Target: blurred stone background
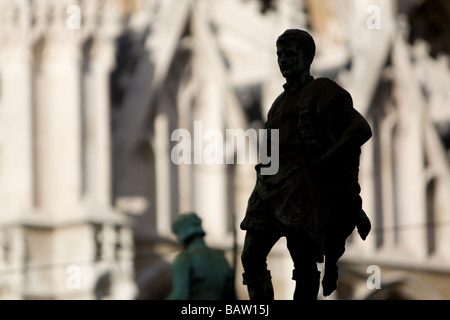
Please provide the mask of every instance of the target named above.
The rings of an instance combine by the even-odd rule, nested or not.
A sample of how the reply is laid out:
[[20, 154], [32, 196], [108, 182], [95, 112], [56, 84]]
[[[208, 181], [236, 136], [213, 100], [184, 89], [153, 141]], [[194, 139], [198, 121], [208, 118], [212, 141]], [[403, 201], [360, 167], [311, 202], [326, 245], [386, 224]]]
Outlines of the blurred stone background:
[[[245, 234], [239, 228], [255, 178], [253, 164], [173, 164], [171, 133], [181, 127], [193, 133], [193, 121], [202, 121], [203, 130], [261, 129], [268, 110], [284, 84], [276, 62], [275, 40], [286, 28], [302, 28], [313, 34], [318, 50], [311, 69], [314, 76], [332, 78], [351, 93], [356, 108], [369, 120], [375, 136], [363, 147], [360, 172], [364, 209], [372, 220], [373, 230], [366, 241], [351, 237], [341, 263], [338, 289], [329, 299], [450, 299], [450, 66], [450, 1], [443, 0], [48, 0], [0, 0], [0, 299], [165, 299], [171, 288], [171, 262], [180, 248], [171, 232], [171, 223], [181, 212], [196, 211], [202, 218], [208, 245], [226, 250], [231, 263], [236, 265], [236, 286], [240, 300], [249, 298], [241, 280], [240, 252]], [[291, 279], [292, 262], [282, 240], [273, 248], [268, 261], [273, 277], [276, 299], [291, 299], [295, 283]], [[233, 158], [244, 149], [237, 149], [224, 156]], [[370, 285], [378, 274], [381, 288]], [[257, 146], [249, 144], [247, 152], [253, 152]]]

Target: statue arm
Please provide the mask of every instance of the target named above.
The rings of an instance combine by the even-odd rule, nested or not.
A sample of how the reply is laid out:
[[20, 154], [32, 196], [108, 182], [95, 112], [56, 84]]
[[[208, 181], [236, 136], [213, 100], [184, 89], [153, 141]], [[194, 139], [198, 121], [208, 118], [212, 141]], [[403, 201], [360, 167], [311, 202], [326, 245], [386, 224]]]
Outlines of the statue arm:
[[356, 110], [352, 108], [352, 112], [348, 114], [347, 123], [344, 130], [342, 134], [336, 142], [330, 149], [329, 152], [333, 154], [340, 151], [345, 149], [347, 147], [359, 148], [371, 138], [372, 134], [371, 128], [367, 122], [361, 114]]
[[175, 260], [172, 267], [172, 271], [173, 275], [172, 278], [172, 290], [167, 300], [189, 300], [190, 284], [190, 263], [188, 255], [181, 253]]
[[366, 119], [355, 109], [353, 107], [351, 96], [346, 91], [330, 106], [333, 110], [326, 110], [332, 114], [332, 120], [337, 128], [339, 133], [335, 142], [325, 153], [321, 158], [321, 160], [326, 160], [336, 155], [350, 147], [351, 148], [359, 148], [372, 137], [372, 131]]

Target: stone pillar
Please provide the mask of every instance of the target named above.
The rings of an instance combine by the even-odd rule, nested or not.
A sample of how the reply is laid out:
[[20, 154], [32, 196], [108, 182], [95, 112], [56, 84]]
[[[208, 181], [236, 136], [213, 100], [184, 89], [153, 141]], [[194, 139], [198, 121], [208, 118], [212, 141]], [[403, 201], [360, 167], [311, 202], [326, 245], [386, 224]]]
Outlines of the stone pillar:
[[[203, 140], [203, 135], [208, 129], [217, 130], [222, 133], [223, 138], [225, 138], [224, 118], [225, 110], [225, 87], [226, 83], [222, 60], [218, 51], [217, 44], [211, 31], [207, 16], [208, 1], [198, 1], [193, 16], [192, 31], [196, 39], [194, 49], [194, 68], [198, 73], [200, 91], [194, 113], [194, 121], [201, 121], [201, 132], [192, 131], [194, 144], [192, 149], [194, 153], [194, 163], [197, 155], [202, 156], [199, 164], [194, 164], [194, 170], [193, 176], [195, 189], [194, 194], [194, 209], [203, 220], [203, 226], [207, 234], [207, 237], [215, 242], [223, 242], [227, 235], [226, 174], [226, 168], [224, 164], [213, 163], [209, 164], [205, 163], [202, 152], [211, 143], [221, 143], [214, 138], [210, 141]], [[195, 150], [199, 147], [203, 150]]]
[[32, 202], [32, 163], [33, 159], [32, 150], [32, 130], [31, 119], [32, 115], [31, 100], [32, 94], [29, 50], [23, 42], [11, 43], [1, 47], [0, 72], [0, 86], [1, 90], [0, 97], [0, 206], [3, 212], [10, 218], [16, 217], [26, 211], [30, 210]]
[[424, 116], [423, 112], [424, 102], [410, 63], [407, 45], [402, 35], [398, 34], [395, 41], [392, 56], [392, 60], [394, 68], [394, 94], [397, 102], [399, 123], [395, 134], [396, 146], [395, 166], [396, 170], [396, 186], [397, 204], [399, 248], [404, 254], [419, 260], [425, 259], [427, 251], [427, 244], [425, 222], [426, 224], [426, 209], [424, 172], [424, 150], [423, 146], [424, 128]]
[[436, 250], [435, 255], [438, 261], [444, 261], [448, 263], [450, 262], [450, 225], [448, 222], [450, 219], [450, 200], [448, 195], [450, 194], [450, 180], [448, 175], [443, 178], [437, 178], [436, 192], [435, 205], [435, 211], [434, 215], [436, 224], [432, 227], [434, 228], [436, 245]]
[[37, 199], [36, 203], [41, 212], [53, 216], [60, 215], [65, 217], [75, 213], [80, 197], [81, 167], [80, 142], [80, 84], [79, 49], [76, 41], [48, 38], [44, 45], [42, 59], [36, 85], [35, 121], [36, 127], [36, 168], [37, 172], [36, 191]]
[[393, 139], [393, 132], [397, 120], [395, 113], [390, 113], [381, 121], [379, 133], [380, 135], [380, 140], [381, 180], [381, 191], [383, 223], [381, 232], [383, 237], [383, 249], [392, 250], [395, 246], [396, 236], [397, 230], [395, 230], [396, 225], [395, 212], [395, 202], [394, 181], [393, 154], [395, 146]]
[[450, 218], [450, 199], [448, 195], [450, 194], [450, 169], [445, 151], [442, 147], [442, 143], [435, 129], [431, 119], [427, 119], [425, 127], [425, 137], [426, 141], [425, 146], [427, 150], [428, 165], [426, 175], [428, 179], [427, 184], [431, 183], [430, 179], [434, 179], [434, 190], [426, 190], [429, 191], [434, 191], [427, 195], [429, 209], [433, 209], [432, 216], [427, 218], [428, 222], [433, 224], [427, 227], [432, 228], [427, 231], [434, 233], [435, 250], [430, 258], [435, 260], [439, 265], [443, 262], [450, 262], [450, 225], [448, 222]]
[[[204, 157], [201, 158], [202, 164], [194, 164], [194, 183], [195, 187], [194, 200], [194, 207], [196, 212], [201, 216], [206, 233], [216, 240], [223, 240], [227, 233], [227, 221], [226, 188], [226, 167], [224, 163], [206, 163]], [[212, 79], [209, 84], [205, 83], [204, 88], [202, 105], [198, 106], [202, 111], [196, 114], [197, 116], [196, 121], [201, 121], [203, 135], [208, 129], [219, 130], [225, 137], [225, 131], [221, 122], [221, 103], [220, 94]], [[204, 153], [206, 147], [212, 143], [221, 143], [216, 139], [214, 142], [203, 140], [201, 133], [194, 130], [195, 134], [194, 141], [198, 141], [193, 149], [202, 147]]]
[[[178, 124], [180, 129], [185, 129], [192, 133], [190, 130], [193, 122], [192, 115], [192, 104], [197, 91], [196, 84], [196, 79], [193, 80], [181, 88], [177, 99], [178, 115]], [[193, 189], [192, 191], [193, 168], [192, 164], [185, 164], [183, 163], [178, 165], [178, 180], [179, 206], [180, 213], [185, 213], [191, 211], [193, 208]], [[191, 159], [193, 159], [193, 150], [191, 147]]]
[[[373, 140], [371, 139], [362, 147], [361, 152], [359, 176], [359, 181], [361, 188], [360, 196], [361, 196], [363, 202], [362, 204], [363, 208], [370, 220], [372, 225], [372, 229], [365, 241], [362, 241], [359, 236], [354, 232], [355, 241], [351, 243], [351, 248], [359, 254], [366, 254], [369, 256], [373, 254], [376, 249], [377, 228], [380, 227], [375, 224], [376, 218], [376, 208], [375, 189], [374, 180], [375, 182], [374, 160], [375, 146]], [[373, 123], [371, 119], [367, 119], [372, 128], [373, 128]]]
[[114, 60], [114, 44], [110, 41], [99, 39], [94, 41], [91, 53], [88, 58], [90, 67], [87, 74], [84, 75], [85, 103], [84, 107], [86, 140], [85, 148], [86, 156], [86, 190], [88, 198], [94, 203], [103, 207], [109, 207], [111, 200], [111, 175], [110, 120], [109, 81], [109, 76]]
[[155, 154], [156, 194], [156, 220], [157, 230], [160, 235], [167, 236], [171, 236], [171, 226], [172, 222], [171, 211], [171, 200], [170, 157], [169, 143], [170, 139], [168, 118], [166, 114], [160, 113], [156, 118], [154, 124], [155, 125], [153, 143]]

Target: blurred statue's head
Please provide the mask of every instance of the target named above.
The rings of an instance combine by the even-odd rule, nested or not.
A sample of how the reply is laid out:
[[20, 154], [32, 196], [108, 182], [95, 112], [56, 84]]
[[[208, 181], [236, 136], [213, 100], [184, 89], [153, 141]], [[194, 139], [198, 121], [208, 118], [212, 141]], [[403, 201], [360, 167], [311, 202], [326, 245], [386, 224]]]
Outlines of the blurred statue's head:
[[305, 31], [297, 29], [288, 29], [283, 34], [278, 37], [276, 44], [277, 48], [278, 62], [281, 72], [285, 78], [291, 77], [305, 70], [309, 70], [311, 64], [314, 58], [316, 49], [314, 41], [310, 34]]
[[172, 230], [177, 237], [180, 242], [185, 243], [189, 242], [194, 236], [200, 236], [204, 237], [205, 233], [201, 225], [202, 221], [197, 214], [192, 212], [193, 213], [181, 214], [178, 218], [172, 225]]

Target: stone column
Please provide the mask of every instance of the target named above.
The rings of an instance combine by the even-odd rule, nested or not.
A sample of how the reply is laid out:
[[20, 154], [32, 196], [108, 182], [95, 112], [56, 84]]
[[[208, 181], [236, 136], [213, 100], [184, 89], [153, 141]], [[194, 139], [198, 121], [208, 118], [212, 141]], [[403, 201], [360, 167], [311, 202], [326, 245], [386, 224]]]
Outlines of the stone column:
[[58, 38], [53, 39], [49, 36], [44, 45], [42, 59], [37, 77], [36, 88], [35, 122], [36, 126], [36, 161], [37, 179], [36, 184], [37, 206], [43, 213], [53, 216], [60, 215], [65, 217], [75, 213], [80, 198], [81, 166], [80, 141], [80, 84], [79, 49], [76, 41], [66, 40]]
[[111, 199], [110, 184], [111, 186], [111, 177], [110, 116], [109, 85], [109, 75], [114, 62], [114, 45], [112, 41], [100, 39], [96, 39], [93, 44], [92, 51], [89, 57], [90, 60], [88, 74], [84, 75], [85, 83], [84, 82], [86, 98], [85, 101], [85, 117], [86, 143], [85, 147], [86, 157], [86, 186], [88, 198], [94, 203], [103, 207], [109, 207]]
[[436, 247], [435, 254], [438, 261], [446, 261], [448, 265], [450, 261], [450, 224], [448, 223], [450, 216], [450, 200], [448, 195], [450, 194], [450, 185], [449, 176], [441, 179], [437, 178], [436, 192], [435, 205], [435, 213], [434, 213], [436, 225], [432, 226], [434, 229], [436, 240]]
[[396, 225], [395, 212], [394, 171], [393, 164], [392, 162], [395, 145], [392, 136], [397, 119], [395, 113], [389, 113], [382, 121], [380, 125], [380, 144], [381, 176], [381, 191], [383, 223], [381, 232], [383, 237], [383, 249], [392, 250], [395, 246], [396, 236], [397, 230], [395, 230]]
[[[365, 241], [362, 241], [355, 231], [354, 234], [356, 241], [352, 242], [351, 247], [359, 254], [367, 254], [368, 257], [373, 254], [376, 249], [377, 228], [381, 227], [375, 224], [376, 218], [376, 210], [375, 187], [374, 180], [375, 182], [374, 160], [375, 146], [373, 141], [371, 138], [362, 148], [360, 161], [359, 180], [361, 188], [360, 196], [361, 196], [363, 203], [363, 208], [370, 220], [372, 225], [372, 229]], [[372, 128], [373, 128], [373, 122], [371, 119], [367, 119]]]
[[421, 260], [426, 257], [427, 247], [426, 230], [425, 226], [426, 220], [426, 209], [424, 171], [424, 150], [423, 146], [424, 128], [424, 116], [423, 111], [424, 103], [421, 91], [414, 76], [408, 53], [408, 48], [402, 35], [398, 34], [395, 41], [392, 56], [392, 60], [394, 68], [394, 94], [397, 102], [399, 123], [395, 137], [396, 143], [396, 154], [395, 159], [398, 226], [399, 248], [405, 255]]
[[169, 146], [170, 138], [168, 118], [166, 114], [160, 113], [156, 118], [154, 123], [155, 127], [154, 132], [154, 137], [152, 142], [155, 152], [156, 195], [156, 220], [157, 230], [160, 235], [167, 236], [171, 236], [171, 226], [172, 222], [171, 211], [171, 200], [170, 157], [170, 153]]
[[[193, 122], [192, 115], [192, 107], [194, 98], [197, 92], [197, 83], [196, 79], [194, 79], [180, 89], [177, 100], [178, 114], [178, 124], [180, 129], [190, 130]], [[192, 210], [193, 206], [193, 200], [192, 179], [193, 168], [192, 164], [185, 164], [183, 163], [178, 165], [178, 178], [179, 207], [180, 213], [185, 213]], [[189, 155], [193, 160], [193, 152]]]
[[[200, 164], [194, 164], [194, 209], [201, 217], [203, 221], [203, 226], [208, 236], [216, 241], [222, 241], [227, 235], [227, 213], [226, 194], [226, 169], [225, 164], [215, 163], [205, 163], [205, 158], [203, 157]], [[197, 115], [196, 121], [201, 121], [202, 125], [203, 133], [209, 129], [225, 132], [220, 121], [220, 99], [216, 90], [218, 88], [212, 88], [213, 85], [205, 85], [203, 94], [205, 98], [201, 106], [197, 106], [203, 111], [195, 114]], [[200, 148], [199, 143], [203, 144], [203, 152], [206, 146], [213, 142], [204, 141], [202, 136], [198, 137], [199, 133], [196, 132], [196, 136], [192, 140], [202, 141], [195, 145]]]
[[431, 120], [428, 117], [425, 127], [425, 137], [426, 141], [425, 146], [427, 150], [427, 156], [429, 161], [426, 173], [427, 178], [435, 180], [434, 192], [426, 196], [431, 196], [430, 204], [434, 210], [432, 213], [432, 221], [433, 225], [428, 226], [434, 234], [436, 246], [431, 258], [441, 265], [443, 261], [450, 262], [450, 225], [448, 222], [450, 218], [450, 199], [448, 195], [450, 194], [450, 168], [448, 164], [448, 160], [440, 139]]
[[211, 32], [210, 25], [208, 21], [208, 1], [197, 1], [197, 8], [193, 11], [192, 28], [196, 40], [194, 46], [194, 70], [197, 70], [198, 74], [200, 92], [194, 112], [194, 121], [201, 121], [201, 130], [192, 130], [193, 140], [194, 163], [199, 159], [199, 164], [194, 164], [194, 209], [203, 220], [203, 225], [208, 238], [216, 242], [223, 242], [227, 235], [226, 174], [226, 168], [224, 164], [215, 163], [207, 164], [203, 156], [206, 146], [212, 143], [221, 143], [214, 138], [210, 141], [203, 140], [203, 135], [208, 129], [217, 130], [225, 137], [224, 118], [225, 110], [225, 87], [226, 83], [222, 60], [219, 53], [215, 39]]
[[29, 49], [25, 44], [20, 41], [7, 44], [1, 48], [0, 71], [0, 165], [0, 206], [9, 218], [16, 217], [26, 211], [30, 210], [32, 202], [32, 163], [33, 159], [32, 150], [32, 130], [31, 119], [32, 115], [31, 100], [32, 94]]

